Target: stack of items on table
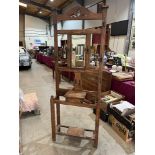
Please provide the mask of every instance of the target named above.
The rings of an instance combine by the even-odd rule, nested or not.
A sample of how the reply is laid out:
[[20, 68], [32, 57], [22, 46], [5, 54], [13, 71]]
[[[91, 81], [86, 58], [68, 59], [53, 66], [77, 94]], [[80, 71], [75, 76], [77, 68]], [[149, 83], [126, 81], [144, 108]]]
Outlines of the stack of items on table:
[[[123, 140], [127, 142], [132, 140], [133, 138], [134, 140], [135, 126], [135, 106], [128, 102], [129, 101], [124, 101], [124, 96], [118, 93], [111, 90], [112, 91], [109, 91], [102, 93], [101, 103], [100, 118], [104, 121], [109, 123], [112, 127], [119, 135]], [[94, 112], [95, 114], [95, 109]]]

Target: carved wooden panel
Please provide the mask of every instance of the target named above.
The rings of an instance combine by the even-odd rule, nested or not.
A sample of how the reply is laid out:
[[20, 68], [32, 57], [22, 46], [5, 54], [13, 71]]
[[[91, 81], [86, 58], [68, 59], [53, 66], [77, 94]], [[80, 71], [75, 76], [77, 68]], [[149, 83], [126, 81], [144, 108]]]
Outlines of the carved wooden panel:
[[61, 20], [98, 20], [102, 19], [102, 13], [96, 13], [92, 12], [86, 8], [82, 6], [79, 5], [71, 9], [65, 14], [57, 15], [57, 19], [58, 21]]
[[[97, 91], [98, 85], [98, 80], [99, 76], [98, 78], [98, 73], [88, 73], [84, 72], [86, 73], [81, 73], [82, 84], [82, 88], [86, 90]], [[110, 90], [111, 86], [111, 84], [112, 74], [110, 72], [104, 71], [103, 70], [102, 83], [102, 92]]]

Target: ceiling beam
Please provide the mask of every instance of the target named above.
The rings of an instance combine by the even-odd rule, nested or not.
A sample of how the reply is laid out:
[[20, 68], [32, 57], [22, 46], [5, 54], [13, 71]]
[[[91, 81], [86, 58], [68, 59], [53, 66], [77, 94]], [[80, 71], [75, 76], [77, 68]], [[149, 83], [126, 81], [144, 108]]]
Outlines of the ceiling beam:
[[27, 4], [31, 4], [40, 8], [45, 9], [49, 11], [51, 11], [56, 10], [48, 6], [46, 6], [43, 4], [38, 3], [31, 0], [21, 0], [19, 1]]
[[72, 0], [67, 0], [69, 1], [66, 1], [62, 4], [58, 7], [61, 9], [61, 10], [74, 1]]
[[45, 5], [47, 4], [42, 4], [35, 2], [31, 0], [21, 0], [19, 1], [27, 4], [30, 4], [40, 8], [40, 9], [44, 9], [50, 11], [52, 13], [56, 11], [59, 15], [59, 12], [61, 12], [61, 9], [56, 8], [52, 8], [48, 6]]
[[[41, 10], [42, 9], [41, 6], [38, 10], [37, 12], [36, 10], [36, 14], [38, 14]], [[43, 6], [47, 6], [45, 5], [47, 4], [49, 0], [45, 0], [47, 1], [43, 4]]]

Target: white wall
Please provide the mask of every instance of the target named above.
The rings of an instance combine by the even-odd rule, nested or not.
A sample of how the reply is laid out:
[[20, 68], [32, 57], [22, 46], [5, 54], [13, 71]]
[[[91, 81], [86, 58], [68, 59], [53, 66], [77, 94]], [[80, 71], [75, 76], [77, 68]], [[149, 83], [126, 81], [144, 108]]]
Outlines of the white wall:
[[135, 58], [135, 49], [132, 49], [131, 46], [133, 39], [135, 42], [135, 38], [133, 38], [133, 33], [135, 33], [135, 3], [133, 0], [133, 11], [132, 9], [133, 13], [132, 25], [130, 37], [130, 42], [128, 54], [129, 57]]
[[32, 16], [26, 15], [25, 16], [25, 36], [26, 48], [30, 49], [34, 47], [32, 46], [36, 46], [39, 45], [35, 43], [35, 40], [38, 39], [43, 43], [45, 43], [45, 41], [47, 41], [47, 45], [50, 46], [51, 46], [52, 39], [49, 32], [49, 24], [46, 22], [38, 18]]
[[123, 54], [125, 44], [126, 36], [111, 36], [110, 38], [109, 45], [110, 49], [117, 52], [118, 53]]
[[[128, 13], [130, 4], [130, 0], [107, 0], [107, 5], [109, 6], [107, 14], [107, 22], [108, 24], [119, 21], [123, 20], [127, 20], [128, 18]], [[85, 6], [90, 10], [94, 12], [97, 12], [97, 5], [91, 6], [92, 5], [98, 3], [96, 2], [101, 2], [101, 0], [85, 0]], [[93, 25], [97, 26], [101, 26], [101, 22], [97, 21], [97, 22], [94, 21], [90, 22], [92, 21], [87, 21], [86, 23], [86, 27], [84, 28], [87, 28], [89, 26], [93, 27]], [[90, 23], [87, 23], [88, 22]]]
[[107, 17], [107, 23], [111, 23], [123, 20], [127, 20], [128, 19], [128, 15], [130, 4], [130, 0], [107, 0], [107, 5], [109, 5], [109, 7]]
[[[111, 23], [120, 21], [124, 20], [128, 20], [128, 16], [130, 4], [130, 0], [107, 0], [107, 5], [109, 5], [109, 7], [107, 15], [107, 23]], [[122, 53], [123, 55], [124, 49], [126, 38], [126, 36], [118, 36], [112, 37], [111, 35], [110, 40], [110, 49], [116, 51], [118, 53]]]
[[63, 28], [64, 30], [67, 29], [65, 30], [76, 29], [82, 29], [82, 21], [81, 20], [79, 21], [65, 21], [63, 24]]
[[[102, 21], [100, 20], [85, 20], [85, 28], [89, 28], [101, 26], [102, 25]], [[96, 5], [89, 7], [87, 6], [85, 7], [88, 7], [89, 10], [96, 13], [97, 11], [97, 5]]]
[[[64, 21], [63, 24], [63, 29], [67, 29], [65, 30], [69, 29], [67, 30], [72, 29], [82, 29], [82, 21], [80, 20], [78, 21]], [[68, 6], [64, 8], [66, 9], [63, 9], [63, 13], [65, 13], [70, 9], [78, 5], [79, 4], [75, 1], [74, 1]]]
[[[51, 46], [54, 46], [54, 25], [52, 25], [51, 28]], [[61, 46], [61, 43], [62, 35], [58, 35], [58, 46]], [[62, 28], [60, 21], [58, 24], [57, 22], [57, 29], [59, 30], [63, 29]], [[65, 38], [64, 40], [66, 40]]]

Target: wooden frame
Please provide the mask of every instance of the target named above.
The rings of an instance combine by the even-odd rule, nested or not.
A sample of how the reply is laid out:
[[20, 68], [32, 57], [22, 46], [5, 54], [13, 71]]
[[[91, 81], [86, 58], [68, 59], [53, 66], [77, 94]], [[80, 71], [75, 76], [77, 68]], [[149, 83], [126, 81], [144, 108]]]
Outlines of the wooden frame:
[[103, 16], [106, 17], [106, 12], [103, 12], [103, 8], [107, 9], [108, 7], [108, 6], [101, 4], [100, 5], [102, 9], [102, 13], [95, 13], [90, 11], [86, 8], [82, 6], [78, 5], [75, 7], [71, 9], [65, 14], [57, 15], [57, 21], [73, 20], [101, 20]]
[[[62, 125], [61, 126], [60, 117], [60, 104], [76, 106], [96, 109], [95, 130], [93, 131], [89, 129], [84, 129], [84, 131], [88, 131], [93, 132], [93, 138], [82, 136], [79, 137], [93, 140], [94, 142], [94, 146], [97, 147], [98, 145], [99, 121], [100, 115], [101, 91], [102, 89], [102, 74], [104, 66], [103, 65], [103, 59], [105, 47], [106, 22], [107, 10], [108, 6], [101, 4], [100, 4], [102, 9], [102, 13], [94, 13], [90, 11], [82, 6], [77, 5], [79, 6], [73, 8], [66, 13], [65, 14], [57, 15], [54, 16], [54, 22], [53, 20], [54, 26], [54, 46], [56, 54], [56, 63], [55, 67], [56, 71], [56, 97], [51, 96], [50, 102], [51, 108], [51, 116], [52, 136], [52, 140], [56, 142], [56, 134], [67, 135], [66, 133], [62, 133], [61, 131], [61, 127], [64, 127], [69, 128], [68, 126]], [[74, 99], [71, 101], [63, 101], [59, 99], [60, 96], [64, 96], [65, 94], [68, 90], [66, 89], [59, 88], [60, 80], [60, 72], [63, 71], [75, 72], [75, 84], [73, 90], [73, 91], [78, 92], [83, 91], [81, 77], [81, 73], [84, 72], [93, 72], [98, 74], [98, 82], [96, 94], [97, 94], [97, 99], [94, 103], [90, 103], [87, 99], [79, 100], [75, 98], [76, 102], [72, 102]], [[71, 44], [72, 36], [70, 35], [76, 35], [86, 34], [86, 40], [85, 61], [85, 68], [72, 68], [71, 65]], [[57, 30], [57, 23], [58, 21], [62, 21], [64, 20], [102, 20], [102, 25], [100, 29], [85, 29], [79, 30]], [[101, 33], [101, 41], [102, 43], [100, 47], [100, 51], [99, 68], [95, 69], [91, 68], [89, 64], [90, 50], [90, 42], [91, 34], [93, 34], [94, 33]], [[67, 52], [68, 50], [67, 57], [67, 67], [60, 67], [58, 64], [58, 34], [67, 34]]]
[[94, 29], [96, 28], [88, 28], [90, 29], [86, 29], [78, 30], [80, 29], [72, 30], [57, 30], [57, 33], [60, 34], [67, 34], [74, 35], [72, 34], [77, 35], [84, 35], [93, 33], [97, 34], [101, 34], [101, 30], [102, 31], [100, 28]]

